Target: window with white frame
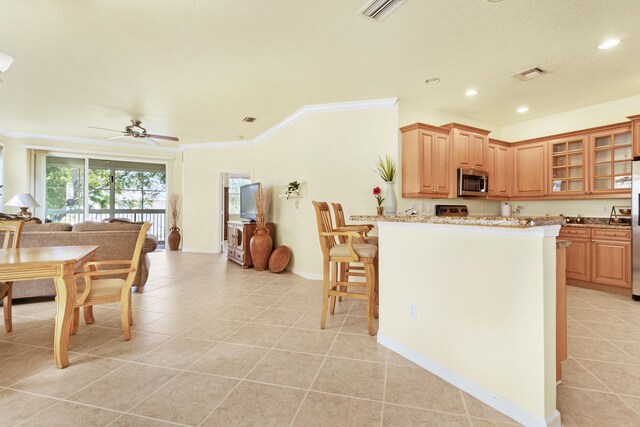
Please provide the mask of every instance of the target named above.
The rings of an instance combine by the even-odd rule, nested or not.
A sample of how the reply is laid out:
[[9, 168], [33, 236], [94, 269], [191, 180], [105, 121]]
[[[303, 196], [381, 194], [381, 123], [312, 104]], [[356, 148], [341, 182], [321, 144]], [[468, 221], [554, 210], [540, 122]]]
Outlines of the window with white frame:
[[229, 193], [229, 215], [240, 215], [240, 187], [247, 184], [251, 184], [251, 180], [249, 178], [239, 177], [230, 176], [228, 181]]

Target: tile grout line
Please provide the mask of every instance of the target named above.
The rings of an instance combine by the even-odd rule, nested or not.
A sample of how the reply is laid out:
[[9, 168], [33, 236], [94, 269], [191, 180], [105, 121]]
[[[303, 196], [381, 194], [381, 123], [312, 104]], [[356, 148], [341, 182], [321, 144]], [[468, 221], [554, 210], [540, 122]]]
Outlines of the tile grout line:
[[[384, 423], [384, 410], [386, 402], [386, 390], [388, 370], [390, 349], [386, 348], [387, 354], [386, 352], [385, 365], [385, 370], [383, 384], [383, 393], [381, 410], [380, 419], [380, 426], [383, 427]], [[376, 342], [377, 344], [377, 339]]]
[[[205, 416], [198, 426], [202, 426], [202, 425], [227, 399], [248, 377], [255, 369], [274, 349], [277, 350], [276, 347], [284, 337], [294, 326], [290, 326], [273, 344], [269, 350], [263, 356], [247, 373], [227, 394], [215, 407], [210, 413]], [[265, 308], [264, 312], [265, 311], [283, 298], [284, 297], [280, 297], [269, 306]], [[246, 326], [245, 325], [226, 337], [227, 338], [234, 334], [238, 331]], [[250, 324], [247, 321], [246, 324]], [[301, 401], [304, 402], [304, 399]]]
[[[353, 306], [352, 304], [344, 317], [336, 334], [333, 339], [331, 344], [328, 349], [317, 371], [306, 392], [297, 409], [288, 427], [292, 427], [299, 414], [301, 409], [318, 377], [325, 363], [328, 358], [331, 351], [340, 333]], [[327, 309], [327, 315], [329, 315], [329, 306]]]
[[473, 422], [471, 418], [470, 412], [467, 405], [466, 401], [463, 394], [462, 390], [458, 389], [459, 394], [462, 401], [465, 412], [467, 416], [467, 419], [470, 425], [473, 426]]

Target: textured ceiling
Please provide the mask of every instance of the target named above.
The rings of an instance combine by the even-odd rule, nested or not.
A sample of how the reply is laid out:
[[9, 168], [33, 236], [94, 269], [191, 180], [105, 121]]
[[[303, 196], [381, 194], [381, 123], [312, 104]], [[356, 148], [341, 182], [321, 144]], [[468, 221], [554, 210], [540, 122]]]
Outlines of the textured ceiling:
[[[640, 94], [640, 0], [505, 0], [496, 4], [483, 0], [411, 0], [381, 24], [357, 15], [365, 0], [83, 0], [1, 0], [0, 5], [0, 50], [14, 56], [16, 61], [0, 82], [0, 127], [13, 131], [98, 139], [112, 134], [86, 128], [90, 125], [116, 129], [124, 127], [130, 118], [140, 118], [150, 132], [176, 135], [185, 143], [252, 139], [304, 105], [394, 97], [500, 126], [619, 98]], [[510, 76], [535, 66], [548, 70], [548, 75], [523, 83]], [[596, 50], [596, 44], [613, 35], [623, 42], [611, 51]], [[426, 86], [423, 80], [436, 75], [443, 80], [438, 86]], [[524, 115], [515, 113], [516, 106], [526, 103], [531, 111]], [[474, 99], [463, 95], [470, 86], [481, 92]], [[241, 121], [245, 116], [258, 117], [252, 125]]]

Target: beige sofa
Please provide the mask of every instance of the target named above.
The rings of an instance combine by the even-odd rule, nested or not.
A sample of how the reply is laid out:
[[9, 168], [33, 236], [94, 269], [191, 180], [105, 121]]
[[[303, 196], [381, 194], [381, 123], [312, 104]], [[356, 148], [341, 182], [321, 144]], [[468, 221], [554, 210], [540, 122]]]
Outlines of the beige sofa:
[[[98, 245], [97, 260], [126, 260], [132, 258], [135, 245], [141, 224], [131, 223], [116, 223], [84, 222], [74, 225], [59, 223], [37, 224], [26, 223], [23, 228], [20, 246], [24, 248], [29, 247], [91, 245]], [[31, 297], [55, 295], [55, 287], [51, 279], [14, 282], [13, 293], [13, 299]], [[154, 235], [147, 235], [142, 251], [139, 268], [135, 282], [139, 293], [148, 279], [150, 263], [148, 253], [155, 251], [158, 243]]]

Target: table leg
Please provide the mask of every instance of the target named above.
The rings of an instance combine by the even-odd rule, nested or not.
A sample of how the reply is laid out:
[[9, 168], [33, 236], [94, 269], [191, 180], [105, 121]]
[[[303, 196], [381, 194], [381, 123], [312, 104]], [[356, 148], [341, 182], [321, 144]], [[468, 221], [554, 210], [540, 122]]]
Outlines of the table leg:
[[68, 351], [72, 321], [73, 311], [76, 293], [76, 285], [73, 276], [73, 270], [69, 269], [64, 271], [62, 275], [54, 279], [57, 297], [56, 302], [57, 308], [55, 325], [54, 346], [54, 357], [57, 368], [64, 368], [69, 365], [68, 355]]

